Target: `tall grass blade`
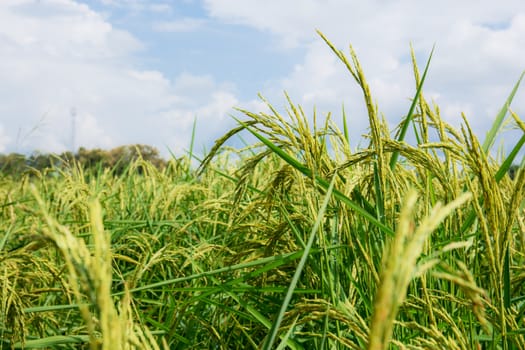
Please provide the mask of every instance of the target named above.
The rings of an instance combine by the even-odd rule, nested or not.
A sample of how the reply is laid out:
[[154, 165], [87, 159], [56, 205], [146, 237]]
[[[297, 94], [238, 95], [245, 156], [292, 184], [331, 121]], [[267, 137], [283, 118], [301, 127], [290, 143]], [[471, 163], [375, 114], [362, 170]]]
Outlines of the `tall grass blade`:
[[193, 157], [193, 153], [195, 140], [196, 126], [197, 119], [195, 118], [193, 123], [191, 136], [189, 152], [188, 157], [188, 165], [186, 172], [187, 172], [187, 176], [190, 177], [191, 175], [191, 164]]
[[[415, 108], [418, 102], [426, 77], [430, 64], [435, 47], [433, 46], [425, 67], [423, 74], [420, 81], [417, 86], [416, 93], [413, 99], [408, 112], [401, 126], [401, 129], [397, 139], [397, 141], [403, 141], [405, 137], [408, 127], [412, 120]], [[399, 155], [399, 151], [393, 151], [390, 161], [390, 168], [394, 169], [398, 159]]]
[[23, 343], [25, 344], [19, 343], [12, 344], [14, 349], [34, 349], [51, 348], [55, 348], [71, 344], [89, 344], [89, 336], [82, 335], [74, 336], [51, 336], [43, 338], [31, 340], [27, 340]]
[[342, 112], [343, 128], [344, 136], [346, 141], [350, 144], [349, 133], [348, 125], [347, 122], [347, 118], [344, 106], [343, 104], [342, 108]]
[[384, 198], [381, 184], [381, 180], [379, 174], [377, 162], [373, 162], [374, 168], [374, 186], [376, 197], [376, 203], [375, 207], [376, 211], [376, 216], [379, 221], [383, 223], [385, 223], [385, 213]]
[[510, 309], [511, 305], [511, 287], [512, 289], [511, 281], [511, 277], [510, 254], [510, 248], [507, 246], [505, 250], [503, 264], [503, 289], [504, 304], [505, 308]]
[[[261, 265], [265, 265], [259, 272], [267, 271], [290, 262], [300, 257], [304, 253], [301, 251], [290, 253], [280, 255], [263, 258], [257, 260], [244, 263], [241, 263], [230, 266], [223, 267], [218, 269], [205, 271], [181, 277], [165, 280], [159, 282], [148, 284], [133, 288], [128, 291], [131, 293], [136, 293], [142, 291], [157, 289], [161, 287], [205, 277], [209, 277], [223, 273], [239, 270]], [[123, 291], [113, 293], [112, 296], [120, 296], [126, 293]], [[256, 275], [255, 271], [252, 275]]]
[[525, 133], [518, 141], [505, 159], [500, 166], [500, 167], [495, 175], [496, 181], [500, 181], [507, 173], [512, 166], [517, 156], [523, 147], [525, 143]]
[[507, 99], [498, 113], [493, 123], [491, 128], [487, 134], [484, 142], [482, 148], [487, 155], [490, 148], [491, 148], [503, 124], [504, 119], [513, 100], [519, 86], [522, 80], [525, 75], [525, 70], [520, 76], [520, 77], [514, 86], [512, 90]]
[[291, 325], [290, 325], [289, 329], [283, 337], [280, 344], [279, 345], [276, 349], [277, 350], [284, 350], [288, 345], [288, 340], [289, 338], [292, 334], [295, 328], [296, 323], [297, 321], [297, 317]]

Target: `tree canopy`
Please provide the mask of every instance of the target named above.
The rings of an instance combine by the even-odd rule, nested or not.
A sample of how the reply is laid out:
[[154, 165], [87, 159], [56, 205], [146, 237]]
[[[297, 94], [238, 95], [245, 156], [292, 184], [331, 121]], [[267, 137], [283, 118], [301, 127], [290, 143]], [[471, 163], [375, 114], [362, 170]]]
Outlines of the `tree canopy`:
[[[158, 150], [154, 147], [148, 145], [138, 144], [121, 146], [108, 150], [104, 150], [99, 148], [93, 149], [87, 149], [81, 146], [76, 153], [68, 152], [64, 152], [59, 154], [51, 153], [34, 152], [28, 156], [18, 153], [0, 154], [0, 174], [16, 177], [27, 173], [42, 172], [52, 169], [62, 169], [76, 162], [85, 170], [111, 169], [115, 175], [120, 175], [128, 168], [130, 164], [140, 159], [149, 162], [156, 167], [160, 169], [166, 166], [166, 161], [160, 155]], [[137, 171], [142, 171], [139, 166]]]

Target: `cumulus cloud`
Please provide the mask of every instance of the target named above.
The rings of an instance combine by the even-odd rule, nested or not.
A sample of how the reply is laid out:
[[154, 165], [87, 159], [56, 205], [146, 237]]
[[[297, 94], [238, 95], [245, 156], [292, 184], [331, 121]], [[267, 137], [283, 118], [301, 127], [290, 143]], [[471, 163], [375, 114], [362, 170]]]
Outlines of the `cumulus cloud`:
[[174, 79], [173, 91], [176, 95], [176, 99], [164, 109], [155, 111], [159, 116], [159, 126], [158, 130], [165, 133], [164, 139], [168, 141], [165, 145], [173, 152], [180, 153], [184, 150], [189, 148], [191, 141], [191, 131], [195, 121], [198, 134], [195, 146], [200, 151], [204, 148], [209, 148], [211, 141], [225, 131], [228, 126], [233, 126], [233, 120], [227, 116], [239, 102], [236, 97], [234, 92], [228, 84], [221, 84], [217, 82], [210, 76], [198, 76], [187, 73], [183, 73]]
[[45, 59], [67, 60], [72, 59], [80, 60], [101, 59], [120, 57], [140, 49], [141, 44], [128, 33], [114, 28], [97, 13], [92, 11], [85, 5], [68, 0], [61, 0], [36, 2], [28, 0], [14, 1], [7, 0], [0, 7], [0, 14], [2, 21], [0, 27], [0, 36], [2, 52], [10, 56], [41, 57]]
[[[159, 71], [139, 69], [133, 64], [133, 55], [143, 49], [143, 44], [129, 33], [115, 28], [102, 16], [85, 5], [69, 0], [42, 1], [18, 0], [0, 4], [0, 53], [2, 57], [0, 68], [0, 93], [3, 99], [0, 115], [1, 134], [0, 151], [30, 152], [34, 150], [59, 152], [70, 149], [74, 139], [75, 146], [108, 148], [131, 143], [145, 143], [158, 147], [165, 156], [168, 148], [180, 152], [189, 145], [192, 124], [195, 117], [206, 126], [219, 126], [226, 114], [237, 101], [231, 85], [217, 82], [210, 76], [198, 76], [186, 73], [172, 80]], [[72, 107], [76, 112], [74, 137]], [[6, 134], [19, 136], [7, 138]]]
[[[253, 27], [273, 35], [276, 43], [284, 49], [301, 47], [307, 51], [303, 60], [281, 81], [282, 87], [292, 91], [300, 101], [306, 104], [323, 104], [338, 112], [343, 101], [354, 107], [360, 97], [359, 92], [348, 87], [354, 83], [349, 75], [344, 72], [343, 65], [333, 59], [329, 50], [314, 33], [314, 28], [320, 29], [339, 48], [348, 53], [348, 44], [352, 44], [357, 53], [379, 107], [394, 126], [407, 110], [415, 90], [410, 59], [410, 45], [412, 43], [421, 71], [434, 44], [436, 48], [426, 83], [426, 96], [435, 97], [440, 104], [445, 118], [457, 125], [461, 121], [459, 108], [463, 108], [479, 133], [489, 128], [491, 121], [525, 67], [522, 58], [525, 54], [525, 12], [520, 1], [508, 1], [505, 6], [489, 1], [446, 1], [430, 3], [407, 1], [374, 1], [362, 2], [338, 0], [318, 1], [314, 0], [268, 1], [205, 0], [205, 5], [211, 16], [218, 20]], [[525, 110], [525, 98], [517, 98], [513, 109], [518, 112]]]

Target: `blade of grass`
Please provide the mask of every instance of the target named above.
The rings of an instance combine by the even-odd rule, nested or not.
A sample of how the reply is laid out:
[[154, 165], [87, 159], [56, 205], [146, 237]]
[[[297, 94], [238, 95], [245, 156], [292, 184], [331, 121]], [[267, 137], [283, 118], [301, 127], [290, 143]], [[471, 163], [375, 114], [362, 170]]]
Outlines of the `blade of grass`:
[[511, 283], [510, 260], [510, 248], [507, 246], [505, 253], [503, 265], [503, 284], [504, 294], [503, 292], [504, 300], [504, 304], [505, 308], [509, 309], [511, 306]]
[[323, 219], [326, 208], [331, 197], [337, 175], [334, 175], [330, 183], [326, 194], [309, 237], [308, 241], [297, 267], [277, 317], [273, 324], [268, 338], [263, 347], [264, 350], [268, 350], [271, 349], [276, 338], [285, 313], [291, 300], [293, 293], [303, 269], [305, 265], [317, 233]]
[[[296, 318], [285, 335], [283, 337], [281, 342], [277, 348], [276, 350], [284, 350], [288, 344], [288, 340], [291, 335], [292, 334], [296, 324], [298, 317], [296, 317]], [[322, 346], [321, 348], [323, 348]]]
[[[245, 263], [242, 263], [213, 270], [182, 277], [162, 281], [145, 285], [128, 290], [131, 293], [162, 287], [168, 285], [182, 282], [204, 277], [207, 277], [223, 273], [266, 264], [275, 264], [279, 262], [285, 264], [300, 257], [303, 253], [303, 251], [298, 251], [296, 252], [264, 258]], [[111, 294], [114, 296], [119, 296], [126, 293], [122, 291]], [[272, 268], [277, 265], [271, 265]]]
[[38, 306], [26, 308], [24, 309], [24, 313], [31, 313], [46, 312], [62, 310], [73, 309], [77, 309], [82, 306], [83, 307], [87, 307], [92, 305], [90, 304], [84, 304], [70, 303], [72, 304], [62, 305], [56, 305]]
[[191, 137], [190, 146], [188, 156], [188, 161], [187, 176], [190, 177], [191, 175], [191, 161], [193, 157], [193, 152], [195, 140], [196, 124], [197, 119], [195, 118], [193, 123]]
[[346, 141], [349, 143], [350, 143], [348, 126], [347, 125], [347, 121], [344, 105], [342, 107], [343, 129], [344, 135]]
[[383, 223], [385, 223], [385, 219], [384, 200], [382, 191], [381, 186], [381, 180], [379, 176], [379, 172], [377, 166], [377, 162], [373, 162], [374, 168], [374, 185], [376, 197], [376, 207], [375, 205], [376, 212], [376, 216], [379, 221]]
[[5, 233], [3, 238], [1, 239], [0, 244], [0, 252], [3, 251], [6, 244], [11, 235], [11, 228], [9, 228]]
[[[412, 120], [413, 114], [423, 87], [424, 82], [430, 65], [431, 60], [435, 47], [434, 45], [433, 47], [426, 64], [425, 69], [417, 88], [416, 93], [413, 99], [407, 115], [401, 127], [400, 133], [396, 141], [403, 141], [405, 137], [409, 124]], [[399, 151], [393, 151], [390, 161], [390, 168], [394, 169], [398, 159], [399, 155]]]
[[89, 336], [85, 335], [80, 335], [76, 336], [51, 336], [43, 338], [30, 340], [25, 340], [24, 344], [16, 343], [12, 345], [14, 349], [23, 349], [46, 348], [53, 347], [70, 344], [89, 343]]
[[498, 113], [493, 123], [491, 128], [487, 134], [486, 138], [482, 146], [483, 151], [487, 154], [490, 148], [495, 141], [496, 137], [500, 130], [506, 115], [519, 86], [525, 74], [525, 70], [516, 83], [512, 90], [507, 99]]
[[496, 174], [495, 175], [496, 181], [500, 181], [505, 175], [513, 164], [516, 157], [519, 153], [525, 143], [525, 133], [516, 144], [513, 148], [512, 150], [501, 165]]

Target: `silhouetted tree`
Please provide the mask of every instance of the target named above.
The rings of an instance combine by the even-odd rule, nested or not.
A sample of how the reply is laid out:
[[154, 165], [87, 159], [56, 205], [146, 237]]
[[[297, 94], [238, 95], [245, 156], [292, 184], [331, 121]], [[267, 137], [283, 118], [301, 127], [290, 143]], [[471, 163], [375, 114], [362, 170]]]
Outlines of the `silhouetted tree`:
[[95, 169], [98, 167], [107, 167], [111, 165], [110, 159], [107, 151], [98, 148], [90, 150], [83, 147], [80, 147], [75, 157], [78, 162], [80, 163], [83, 168], [88, 169]]

